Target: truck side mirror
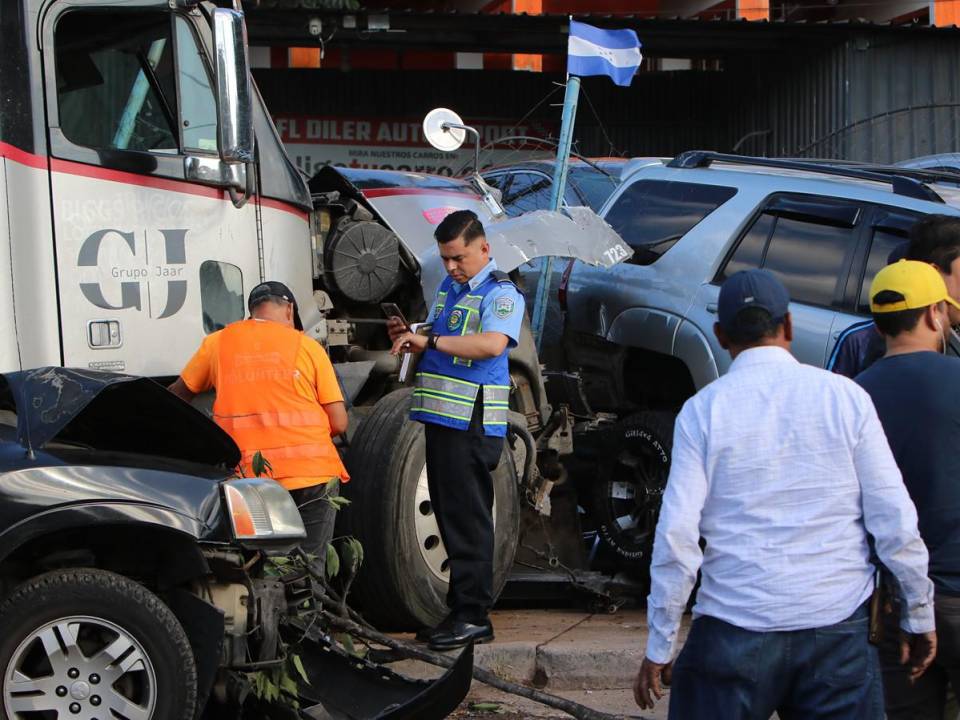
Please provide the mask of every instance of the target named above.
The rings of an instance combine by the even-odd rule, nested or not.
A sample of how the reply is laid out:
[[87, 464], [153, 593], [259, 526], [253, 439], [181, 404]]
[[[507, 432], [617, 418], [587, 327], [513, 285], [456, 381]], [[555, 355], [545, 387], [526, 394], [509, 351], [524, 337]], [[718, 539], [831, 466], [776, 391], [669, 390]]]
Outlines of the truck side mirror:
[[219, 144], [221, 160], [230, 163], [252, 163], [254, 159], [254, 139], [252, 98], [247, 51], [247, 37], [243, 14], [233, 10], [216, 8], [213, 13], [214, 46], [219, 130]]

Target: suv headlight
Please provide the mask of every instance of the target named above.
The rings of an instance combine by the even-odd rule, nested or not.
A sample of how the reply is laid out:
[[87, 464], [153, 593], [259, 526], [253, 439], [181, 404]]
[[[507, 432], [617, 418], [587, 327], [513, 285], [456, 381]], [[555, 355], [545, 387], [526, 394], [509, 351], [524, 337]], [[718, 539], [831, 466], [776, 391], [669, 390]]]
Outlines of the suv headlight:
[[223, 482], [223, 489], [234, 538], [240, 541], [268, 540], [273, 541], [298, 540], [306, 537], [306, 531], [298, 509], [289, 492], [272, 480], [256, 478], [243, 478]]

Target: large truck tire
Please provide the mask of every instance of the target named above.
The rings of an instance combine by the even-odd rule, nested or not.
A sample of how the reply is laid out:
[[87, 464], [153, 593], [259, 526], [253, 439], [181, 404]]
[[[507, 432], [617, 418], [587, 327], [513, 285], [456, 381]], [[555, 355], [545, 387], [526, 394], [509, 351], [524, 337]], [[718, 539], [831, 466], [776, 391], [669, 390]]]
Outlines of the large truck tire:
[[620, 560], [625, 569], [643, 578], [648, 576], [655, 530], [670, 467], [675, 414], [661, 412], [641, 412], [623, 419], [607, 430], [600, 444], [599, 480], [591, 486], [591, 511], [599, 533], [605, 544]]
[[[382, 397], [356, 430], [345, 460], [352, 479], [340, 489], [352, 503], [338, 514], [338, 535], [352, 534], [364, 545], [364, 560], [351, 592], [365, 618], [383, 629], [411, 631], [438, 623], [447, 615], [446, 597], [449, 573], [444, 549], [430, 503], [425, 466], [425, 446], [422, 424], [408, 420], [412, 391], [405, 388]], [[520, 509], [516, 471], [507, 444], [494, 476], [495, 508], [494, 592], [498, 595], [505, 584], [515, 556], [518, 541]]]
[[154, 593], [128, 578], [102, 570], [84, 568], [59, 570], [33, 578], [14, 590], [0, 608], [0, 664], [3, 672], [0, 717], [4, 720], [39, 717], [132, 718], [151, 720], [191, 720], [197, 701], [197, 681], [195, 663], [188, 638], [174, 614]]

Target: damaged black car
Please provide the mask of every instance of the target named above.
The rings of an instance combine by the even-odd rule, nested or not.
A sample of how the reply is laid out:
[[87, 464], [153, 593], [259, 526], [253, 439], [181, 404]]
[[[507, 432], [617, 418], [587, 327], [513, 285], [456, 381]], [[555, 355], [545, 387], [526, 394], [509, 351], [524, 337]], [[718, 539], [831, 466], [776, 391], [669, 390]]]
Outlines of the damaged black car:
[[444, 677], [432, 683], [413, 682], [371, 663], [333, 641], [321, 624], [302, 620], [316, 602], [310, 576], [288, 560], [305, 531], [290, 494], [268, 478], [238, 478], [233, 473], [240, 454], [232, 439], [208, 418], [149, 379], [61, 368], [43, 368], [0, 375], [0, 656], [3, 720], [69, 718], [92, 720], [175, 720], [197, 718], [442, 718], [460, 703], [470, 684], [472, 653], [466, 652]]

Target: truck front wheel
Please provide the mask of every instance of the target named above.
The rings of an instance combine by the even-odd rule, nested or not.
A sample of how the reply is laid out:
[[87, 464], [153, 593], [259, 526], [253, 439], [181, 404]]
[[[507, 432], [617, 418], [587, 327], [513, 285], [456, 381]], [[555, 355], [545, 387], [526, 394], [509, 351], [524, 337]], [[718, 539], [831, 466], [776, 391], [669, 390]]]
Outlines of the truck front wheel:
[[[338, 534], [353, 534], [364, 546], [364, 563], [353, 586], [353, 591], [366, 618], [382, 627], [400, 630], [413, 630], [438, 623], [449, 612], [445, 602], [449, 575], [447, 557], [432, 508], [426, 479], [424, 437], [422, 424], [408, 420], [411, 390], [399, 390], [380, 399], [356, 431], [346, 460], [352, 481], [342, 487], [342, 494], [351, 500], [351, 505], [340, 513]], [[493, 473], [495, 538], [494, 561], [494, 591], [498, 594], [503, 587], [513, 563], [518, 540], [520, 511], [516, 471], [507, 445], [498, 467]]]
[[3, 706], [0, 715], [4, 720], [50, 717], [109, 718], [113, 720], [188, 720], [192, 718], [197, 700], [196, 668], [189, 641], [176, 617], [157, 596], [139, 584], [120, 575], [96, 569], [64, 569], [38, 576], [17, 587], [0, 608], [0, 666], [3, 670], [2, 687]]

